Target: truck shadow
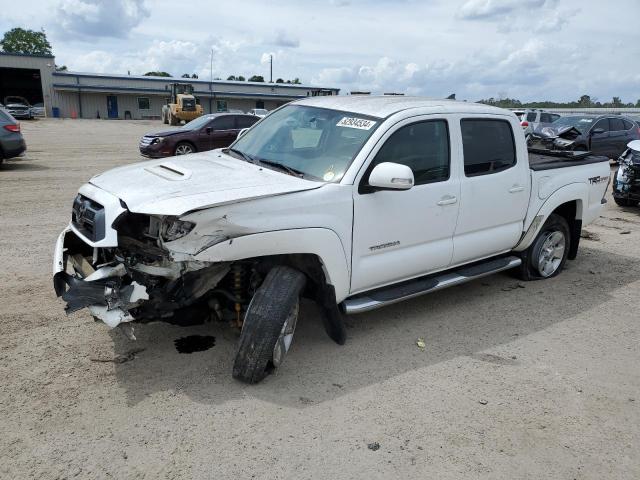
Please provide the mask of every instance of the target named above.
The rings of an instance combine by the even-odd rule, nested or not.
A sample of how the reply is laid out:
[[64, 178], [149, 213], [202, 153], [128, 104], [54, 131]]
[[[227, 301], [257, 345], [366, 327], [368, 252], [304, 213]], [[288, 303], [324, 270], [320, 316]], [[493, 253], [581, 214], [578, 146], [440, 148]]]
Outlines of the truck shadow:
[[[302, 408], [339, 397], [355, 390], [378, 384], [405, 373], [462, 356], [472, 356], [508, 368], [513, 361], [510, 355], [501, 356], [481, 353], [498, 346], [506, 346], [513, 341], [574, 317], [612, 299], [612, 291], [640, 279], [640, 260], [585, 247], [576, 261], [568, 263], [568, 268], [558, 277], [545, 281], [522, 283], [508, 274], [500, 274], [375, 311], [347, 318], [349, 338], [345, 346], [335, 345], [324, 333], [314, 303], [304, 305], [292, 349], [282, 367], [259, 385], [249, 386], [233, 380], [231, 373], [237, 333], [217, 324], [207, 324], [190, 327], [178, 327], [161, 323], [142, 325], [136, 329], [137, 342], [131, 342], [118, 332], [112, 332], [115, 355], [125, 355], [134, 348], [145, 348], [134, 360], [116, 365], [116, 380], [125, 391], [129, 405], [134, 405], [156, 392], [173, 392], [186, 395], [197, 402], [214, 405], [247, 396], [276, 404]], [[189, 335], [212, 335], [216, 337], [215, 347], [202, 352], [179, 354], [173, 340]], [[422, 350], [415, 344], [418, 338], [424, 339], [425, 346]]]

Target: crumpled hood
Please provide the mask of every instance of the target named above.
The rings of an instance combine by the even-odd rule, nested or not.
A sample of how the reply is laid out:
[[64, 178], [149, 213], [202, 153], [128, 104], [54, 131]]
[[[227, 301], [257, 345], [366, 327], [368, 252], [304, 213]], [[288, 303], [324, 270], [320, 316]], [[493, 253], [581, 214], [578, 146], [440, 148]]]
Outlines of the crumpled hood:
[[267, 196], [277, 195], [318, 188], [324, 184], [302, 179], [240, 160], [225, 154], [218, 150], [143, 162], [116, 168], [95, 176], [90, 180], [91, 184], [112, 194], [124, 201], [131, 212], [164, 215], [181, 215], [189, 211]]

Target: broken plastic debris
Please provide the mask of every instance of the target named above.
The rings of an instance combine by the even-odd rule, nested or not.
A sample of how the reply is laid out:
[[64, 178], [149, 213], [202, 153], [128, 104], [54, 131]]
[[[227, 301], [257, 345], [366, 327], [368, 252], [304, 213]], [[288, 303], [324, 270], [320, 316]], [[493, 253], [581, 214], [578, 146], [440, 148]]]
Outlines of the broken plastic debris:
[[423, 350], [426, 348], [426, 344], [423, 338], [418, 338], [416, 344], [419, 348]]

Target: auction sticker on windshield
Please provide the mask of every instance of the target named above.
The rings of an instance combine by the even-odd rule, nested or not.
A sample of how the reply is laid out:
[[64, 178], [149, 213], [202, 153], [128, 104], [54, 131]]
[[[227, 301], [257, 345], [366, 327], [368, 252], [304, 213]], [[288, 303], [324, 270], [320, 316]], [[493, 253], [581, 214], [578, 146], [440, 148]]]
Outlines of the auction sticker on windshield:
[[365, 119], [350, 117], [343, 117], [336, 125], [336, 126], [352, 128], [360, 129], [365, 130], [370, 130], [377, 122]]

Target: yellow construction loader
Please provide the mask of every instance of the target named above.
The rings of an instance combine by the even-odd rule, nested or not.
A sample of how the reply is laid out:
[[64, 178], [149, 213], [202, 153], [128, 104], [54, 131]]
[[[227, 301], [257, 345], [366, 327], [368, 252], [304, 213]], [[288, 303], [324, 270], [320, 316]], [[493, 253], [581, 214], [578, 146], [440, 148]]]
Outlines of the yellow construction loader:
[[171, 86], [171, 96], [162, 108], [162, 119], [164, 124], [177, 125], [183, 121], [188, 122], [203, 115], [203, 109], [193, 94], [194, 90], [193, 85], [181, 83], [173, 83]]

